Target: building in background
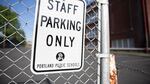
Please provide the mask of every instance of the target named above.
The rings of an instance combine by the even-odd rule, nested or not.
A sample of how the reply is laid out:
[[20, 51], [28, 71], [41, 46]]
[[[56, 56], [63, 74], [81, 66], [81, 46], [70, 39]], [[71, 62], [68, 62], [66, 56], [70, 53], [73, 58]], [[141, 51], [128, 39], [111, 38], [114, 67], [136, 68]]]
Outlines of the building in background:
[[[149, 51], [150, 49], [150, 10], [147, 9], [150, 9], [150, 1], [148, 0], [109, 0], [110, 18], [110, 40], [111, 49], [116, 50], [144, 50]], [[88, 6], [87, 7], [87, 17], [86, 24], [87, 22], [86, 29], [86, 36], [89, 38], [86, 38], [86, 45], [90, 46], [87, 48], [92, 48], [97, 43], [95, 43], [97, 39], [97, 28], [93, 28], [96, 27], [97, 27], [97, 23], [98, 19], [97, 15], [98, 11], [97, 3], [95, 1]], [[88, 39], [93, 39], [92, 42], [88, 42]], [[94, 32], [96, 33], [93, 33]]]

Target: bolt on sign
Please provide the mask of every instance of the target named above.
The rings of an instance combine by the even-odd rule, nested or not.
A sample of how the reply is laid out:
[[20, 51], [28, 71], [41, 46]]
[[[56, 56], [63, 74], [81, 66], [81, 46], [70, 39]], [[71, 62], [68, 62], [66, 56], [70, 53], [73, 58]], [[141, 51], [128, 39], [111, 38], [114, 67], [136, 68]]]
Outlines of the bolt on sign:
[[32, 50], [31, 71], [36, 74], [54, 73], [63, 72], [68, 72], [79, 71], [81, 70], [83, 66], [84, 46], [84, 36], [85, 26], [86, 6], [84, 1], [74, 0], [37, 0], [36, 7], [36, 11], [34, 29], [34, 35], [32, 49]]

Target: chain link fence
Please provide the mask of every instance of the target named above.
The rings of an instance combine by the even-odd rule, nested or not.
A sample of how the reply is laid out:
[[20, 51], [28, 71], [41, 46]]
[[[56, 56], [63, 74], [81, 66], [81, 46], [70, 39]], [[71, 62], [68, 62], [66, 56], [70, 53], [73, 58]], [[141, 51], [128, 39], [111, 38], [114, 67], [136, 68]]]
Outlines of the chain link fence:
[[97, 82], [97, 76], [99, 76], [97, 73], [97, 67], [99, 64], [97, 63], [97, 59], [95, 55], [98, 52], [97, 48], [98, 40], [98, 32], [100, 32], [97, 27], [98, 19], [97, 9], [98, 11], [97, 3], [96, 1], [92, 1], [88, 3], [87, 9], [86, 22], [85, 48], [84, 68], [79, 72], [63, 73], [50, 74], [38, 75], [33, 74], [30, 70], [30, 65], [32, 41], [32, 33], [34, 20], [35, 6], [36, 1], [34, 0], [1, 0], [0, 3], [0, 84], [52, 84], [96, 84]]

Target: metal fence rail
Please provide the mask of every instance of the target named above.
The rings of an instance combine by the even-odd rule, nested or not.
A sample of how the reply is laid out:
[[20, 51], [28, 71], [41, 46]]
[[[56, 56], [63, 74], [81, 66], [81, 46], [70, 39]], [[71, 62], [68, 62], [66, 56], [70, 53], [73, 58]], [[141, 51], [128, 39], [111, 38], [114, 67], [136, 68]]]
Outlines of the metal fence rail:
[[98, 41], [98, 32], [100, 32], [97, 27], [98, 18], [97, 9], [98, 9], [96, 0], [94, 1], [87, 6], [87, 16], [86, 33], [85, 38], [86, 36], [85, 42], [86, 40], [85, 49], [84, 68], [80, 72], [64, 73], [51, 74], [39, 75], [34, 75], [30, 70], [31, 48], [32, 34], [34, 18], [35, 4], [35, 0], [1, 0], [0, 3], [0, 84], [38, 84], [36, 83], [43, 84], [97, 84], [97, 76], [100, 76], [96, 73], [98, 72], [97, 65], [99, 65], [99, 63], [97, 63], [97, 59], [95, 55], [95, 53], [99, 53], [97, 44], [101, 41]]

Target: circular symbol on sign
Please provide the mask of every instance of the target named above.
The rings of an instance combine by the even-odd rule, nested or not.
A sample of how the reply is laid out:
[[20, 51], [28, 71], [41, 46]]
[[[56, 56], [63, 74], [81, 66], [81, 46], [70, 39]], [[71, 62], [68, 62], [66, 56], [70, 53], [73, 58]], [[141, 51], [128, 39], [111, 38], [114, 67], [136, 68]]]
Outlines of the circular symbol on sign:
[[58, 52], [56, 56], [56, 59], [59, 61], [63, 61], [65, 57], [64, 53], [62, 52]]

